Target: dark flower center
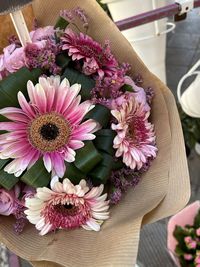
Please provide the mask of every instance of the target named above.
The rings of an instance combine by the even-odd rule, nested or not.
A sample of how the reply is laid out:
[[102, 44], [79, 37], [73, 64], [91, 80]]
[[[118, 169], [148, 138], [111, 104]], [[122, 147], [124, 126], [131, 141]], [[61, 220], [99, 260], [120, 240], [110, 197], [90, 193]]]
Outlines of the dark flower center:
[[44, 139], [49, 141], [51, 140], [55, 140], [59, 134], [59, 129], [56, 125], [51, 123], [46, 123], [48, 124], [43, 125], [40, 130], [40, 133]]
[[39, 116], [34, 119], [30, 124], [28, 130], [28, 134], [29, 140], [32, 145], [39, 150], [43, 152], [49, 152], [56, 151], [63, 147], [65, 145], [66, 145], [69, 139], [71, 132], [71, 128], [69, 122], [65, 120], [65, 118], [53, 112], [49, 113], [47, 113]]
[[77, 215], [78, 209], [79, 208], [71, 204], [61, 205], [63, 204], [58, 204], [54, 206], [54, 209], [58, 212], [59, 212], [64, 216], [75, 216], [76, 213]]

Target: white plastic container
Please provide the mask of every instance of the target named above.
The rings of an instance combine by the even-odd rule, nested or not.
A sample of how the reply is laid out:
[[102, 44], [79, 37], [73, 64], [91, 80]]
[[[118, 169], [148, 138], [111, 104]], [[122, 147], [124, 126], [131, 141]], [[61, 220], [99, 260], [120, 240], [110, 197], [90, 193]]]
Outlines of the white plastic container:
[[[198, 71], [198, 69], [200, 66], [200, 60], [198, 60], [194, 66], [183, 76], [179, 82], [177, 89], [177, 96], [182, 108], [185, 113], [192, 117], [200, 118], [200, 71]], [[197, 76], [195, 79], [181, 95], [181, 92], [183, 82], [189, 77], [194, 75], [198, 75]]]
[[[126, 37], [140, 57], [149, 69], [165, 83], [166, 83], [165, 55], [166, 53], [166, 34], [159, 34], [166, 32], [167, 23], [167, 19], [165, 18], [158, 21], [142, 25], [128, 30], [122, 31], [123, 35]], [[115, 22], [147, 11], [167, 5], [171, 0], [164, 1], [162, 0], [102, 0], [103, 3], [107, 3], [110, 12], [112, 17]]]

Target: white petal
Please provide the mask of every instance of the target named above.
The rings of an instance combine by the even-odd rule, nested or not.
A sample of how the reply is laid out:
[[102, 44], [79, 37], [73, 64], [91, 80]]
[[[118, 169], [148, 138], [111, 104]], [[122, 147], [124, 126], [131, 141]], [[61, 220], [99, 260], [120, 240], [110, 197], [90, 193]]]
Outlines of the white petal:
[[27, 220], [28, 219], [30, 223], [35, 224], [39, 221], [41, 217], [39, 216], [27, 216]]
[[53, 189], [56, 183], [59, 182], [59, 177], [56, 175], [52, 177], [50, 184], [51, 190], [52, 188], [54, 192], [54, 189]]
[[46, 234], [51, 230], [52, 226], [51, 224], [46, 224], [40, 232], [39, 234], [41, 235], [45, 235]]
[[98, 220], [105, 220], [109, 218], [109, 212], [92, 212], [93, 219], [94, 218]]
[[94, 219], [90, 219], [90, 220], [86, 222], [86, 225], [90, 227], [92, 230], [96, 231], [100, 231], [100, 224], [95, 221]]

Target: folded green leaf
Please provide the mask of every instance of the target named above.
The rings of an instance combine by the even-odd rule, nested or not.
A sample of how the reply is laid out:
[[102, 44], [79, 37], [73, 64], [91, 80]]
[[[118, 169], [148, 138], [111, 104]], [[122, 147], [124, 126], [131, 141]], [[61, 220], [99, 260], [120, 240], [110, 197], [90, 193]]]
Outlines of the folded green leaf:
[[66, 68], [71, 60], [71, 58], [67, 55], [66, 51], [64, 54], [64, 52], [59, 54], [56, 56], [56, 64], [63, 69]]
[[63, 79], [66, 78], [69, 80], [70, 84], [74, 84], [76, 83], [81, 84], [81, 89], [80, 94], [82, 98], [82, 100], [87, 100], [91, 98], [91, 94], [90, 94], [92, 87], [93, 89], [95, 85], [95, 81], [88, 76], [85, 75], [74, 69], [70, 68], [67, 67], [64, 72], [61, 78]]
[[66, 171], [64, 177], [65, 178], [71, 179], [69, 180], [74, 184], [78, 184], [82, 179], [86, 179], [87, 178], [86, 175], [77, 168], [76, 167], [73, 163], [67, 164], [66, 165]]
[[96, 137], [94, 141], [95, 147], [99, 150], [105, 151], [106, 152], [110, 154], [110, 155], [114, 155], [115, 151], [113, 148], [113, 140], [116, 135], [116, 132], [110, 129], [101, 129], [101, 130], [95, 133]]
[[106, 183], [110, 176], [112, 171], [113, 161], [113, 157], [106, 153], [101, 153], [103, 160], [99, 163], [97, 167], [96, 167], [89, 173], [89, 177], [92, 179], [92, 183], [95, 185], [104, 184]]
[[39, 187], [43, 187], [48, 185], [51, 179], [51, 174], [47, 172], [47, 171], [44, 166], [43, 160], [41, 159], [37, 161], [36, 164], [27, 171], [25, 173], [21, 178], [22, 181], [27, 184], [31, 186], [36, 188]]
[[69, 22], [62, 17], [59, 17], [57, 20], [56, 25], [55, 23], [54, 29], [58, 29], [57, 28], [65, 30], [66, 27], [68, 26]]
[[17, 95], [19, 91], [23, 91], [22, 92], [27, 98], [27, 84], [28, 80], [30, 80], [34, 83], [36, 83], [39, 77], [42, 73], [43, 72], [39, 69], [34, 69], [33, 71], [29, 71], [27, 68], [23, 67], [15, 73], [11, 74], [0, 82], [0, 90], [1, 94], [0, 101], [0, 108], [2, 108], [12, 106], [18, 106], [18, 102]]
[[93, 141], [87, 141], [89, 142], [85, 142], [85, 146], [77, 151], [77, 152], [74, 164], [81, 172], [86, 173], [90, 172], [100, 161], [101, 163], [102, 157], [100, 153], [99, 153], [92, 142]]
[[19, 180], [19, 179], [12, 174], [7, 174], [9, 173], [4, 172], [4, 170], [1, 170], [0, 173], [0, 185], [6, 189], [8, 190], [12, 189]]
[[84, 120], [85, 119], [93, 119], [98, 122], [99, 122], [102, 127], [106, 127], [108, 124], [110, 120], [111, 116], [110, 110], [106, 107], [102, 105], [98, 104], [85, 116]]
[[9, 159], [0, 159], [0, 170], [11, 160]]

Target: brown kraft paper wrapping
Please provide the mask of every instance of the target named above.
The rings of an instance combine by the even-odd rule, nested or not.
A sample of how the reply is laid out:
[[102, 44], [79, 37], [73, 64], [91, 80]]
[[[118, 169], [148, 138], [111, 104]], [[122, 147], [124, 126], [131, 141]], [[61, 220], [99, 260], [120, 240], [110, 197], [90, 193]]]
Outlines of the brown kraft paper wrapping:
[[110, 219], [105, 222], [102, 227], [100, 232], [92, 232], [81, 229], [67, 231], [63, 230], [41, 237], [32, 225], [28, 225], [22, 234], [18, 236], [13, 232], [13, 226], [14, 220], [10, 217], [1, 217], [0, 230], [0, 240], [19, 256], [32, 262], [33, 266], [40, 267], [109, 267], [113, 266], [126, 267], [133, 267], [136, 260], [139, 238], [140, 229], [142, 223], [149, 223], [173, 214], [185, 206], [189, 198], [190, 193], [189, 178], [183, 140], [182, 131], [174, 98], [167, 87], [149, 71], [136, 54], [128, 42], [123, 36], [114, 24], [94, 0], [35, 0], [33, 4], [34, 12], [41, 26], [48, 25], [53, 25], [61, 9], [70, 9], [77, 6], [84, 8], [90, 20], [88, 34], [98, 41], [102, 43], [108, 38], [111, 42], [112, 51], [120, 62], [129, 62], [132, 67], [132, 75], [141, 74], [144, 81], [144, 86], [151, 86], [155, 91], [155, 96], [153, 102], [151, 119], [154, 124], [157, 137], [158, 155], [154, 161], [149, 171], [145, 174], [137, 187], [133, 190], [129, 190], [120, 203], [110, 209]]

